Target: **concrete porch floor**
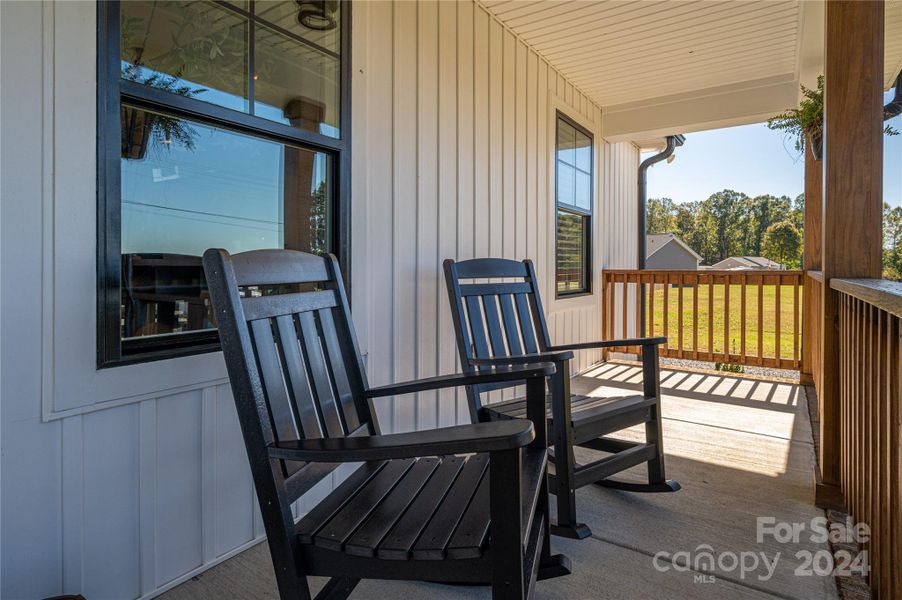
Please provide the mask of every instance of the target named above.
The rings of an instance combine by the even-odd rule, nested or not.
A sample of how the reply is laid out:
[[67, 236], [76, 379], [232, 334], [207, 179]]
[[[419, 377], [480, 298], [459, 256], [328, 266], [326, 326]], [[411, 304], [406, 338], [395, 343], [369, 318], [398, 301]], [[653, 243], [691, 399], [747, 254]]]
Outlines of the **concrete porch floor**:
[[[546, 599], [782, 598], [805, 599], [837, 598], [833, 576], [797, 575], [796, 570], [811, 570], [805, 554], [829, 549], [827, 544], [811, 541], [810, 520], [824, 514], [814, 506], [814, 453], [804, 388], [792, 384], [748, 379], [732, 376], [665, 370], [661, 373], [668, 476], [684, 486], [678, 493], [641, 495], [588, 486], [577, 493], [580, 516], [593, 530], [593, 536], [580, 542], [552, 538], [553, 551], [569, 554], [573, 564], [572, 576], [537, 583], [536, 597]], [[166, 600], [235, 599], [275, 599], [277, 595], [267, 545], [261, 543], [160, 596]], [[443, 599], [490, 598], [489, 589], [387, 581], [363, 581], [351, 598], [439, 598]], [[628, 364], [607, 363], [589, 371], [572, 383], [574, 392], [616, 394], [639, 388], [641, 369]], [[782, 543], [767, 535], [760, 543], [756, 540], [757, 517], [771, 517], [776, 523], [805, 524], [798, 541]], [[684, 568], [688, 553], [693, 565], [697, 553], [711, 550], [721, 563], [704, 582], [698, 570]], [[733, 556], [753, 566], [752, 552], [759, 563], [742, 574], [739, 567], [733, 568]], [[775, 567], [769, 578], [761, 554]], [[641, 478], [638, 469], [623, 478]], [[640, 436], [642, 432], [630, 430], [625, 437]], [[324, 581], [313, 582], [317, 589]]]

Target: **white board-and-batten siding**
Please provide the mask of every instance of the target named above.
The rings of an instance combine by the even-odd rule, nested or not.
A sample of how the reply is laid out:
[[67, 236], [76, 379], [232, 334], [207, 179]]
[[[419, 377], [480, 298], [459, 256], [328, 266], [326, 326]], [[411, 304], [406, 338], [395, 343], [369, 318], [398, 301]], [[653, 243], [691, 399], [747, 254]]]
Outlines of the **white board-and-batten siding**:
[[[93, 2], [0, 3], [2, 31], [2, 289], [2, 463], [0, 467], [3, 546], [0, 597], [26, 599], [78, 592], [93, 600], [151, 597], [261, 539], [263, 533], [230, 391], [216, 354], [180, 370], [175, 360], [130, 367], [141, 390], [103, 374], [83, 373], [66, 385], [78, 363], [67, 360], [73, 349], [93, 353], [93, 340], [73, 339], [62, 322], [86, 318], [57, 299], [94, 298], [94, 155], [96, 7]], [[478, 5], [465, 2], [359, 2], [353, 8], [352, 298], [354, 315], [371, 382], [377, 384], [454, 371], [458, 366], [440, 261], [447, 257], [499, 256], [534, 259], [541, 277], [551, 333], [556, 342], [588, 340], [600, 335], [599, 268], [634, 266], [635, 185], [639, 151], [631, 144], [605, 144], [600, 136], [601, 111], [554, 69]], [[560, 301], [554, 300], [553, 111], [562, 110], [595, 133], [594, 295]], [[461, 395], [450, 393], [384, 401], [377, 406], [384, 431], [397, 431], [456, 423], [469, 418]], [[296, 507], [302, 512], [328, 490], [329, 480]], [[583, 352], [575, 367], [587, 367], [597, 356]]]
[[[372, 2], [354, 5], [355, 57], [353, 100], [354, 140], [354, 177], [353, 296], [357, 326], [366, 346], [371, 383], [380, 384], [449, 372], [459, 367], [441, 264], [446, 257], [460, 260], [486, 256], [533, 260], [540, 278], [549, 327], [554, 343], [586, 341], [600, 337], [600, 268], [635, 266], [635, 209], [638, 150], [633, 144], [606, 144], [601, 135], [601, 110], [534, 51], [479, 5], [466, 2]], [[556, 301], [553, 287], [555, 230], [554, 175], [555, 113], [559, 109], [595, 134], [593, 295]], [[445, 392], [383, 401], [378, 414], [397, 431], [451, 424], [469, 417], [462, 393]], [[581, 370], [599, 359], [598, 352], [580, 352], [573, 367]]]

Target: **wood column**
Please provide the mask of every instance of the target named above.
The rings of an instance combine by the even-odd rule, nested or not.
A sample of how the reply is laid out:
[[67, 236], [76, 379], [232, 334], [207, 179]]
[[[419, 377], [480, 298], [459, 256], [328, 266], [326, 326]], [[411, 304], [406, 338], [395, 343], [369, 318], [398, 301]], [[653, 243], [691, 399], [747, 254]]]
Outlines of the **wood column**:
[[833, 0], [826, 3], [825, 52], [825, 106], [823, 180], [822, 268], [824, 280], [821, 330], [823, 354], [820, 427], [820, 457], [821, 483], [818, 487], [817, 500], [826, 504], [838, 489], [840, 466], [840, 410], [841, 379], [838, 347], [840, 343], [838, 294], [829, 288], [831, 278], [879, 278], [881, 274], [882, 244], [882, 175], [883, 167], [882, 110], [884, 38], [884, 6], [882, 2]]
[[[284, 248], [308, 252], [317, 251], [313, 246], [311, 220], [313, 207], [315, 200], [312, 186], [314, 174], [315, 152], [286, 145], [284, 163], [284, 197], [283, 204], [284, 226]], [[301, 97], [289, 101], [282, 112], [292, 126], [306, 131], [317, 132], [325, 114], [325, 106], [317, 101]]]
[[[805, 155], [804, 214], [804, 229], [802, 267], [806, 273], [813, 270], [820, 271], [822, 266], [822, 219], [823, 199], [822, 192], [823, 180], [822, 161], [815, 159], [810, 143], [806, 145]], [[814, 361], [818, 361], [822, 358], [816, 354], [817, 345], [813, 336], [817, 335], [818, 329], [812, 321], [821, 316], [815, 313], [818, 305], [813, 298], [813, 288], [807, 275], [803, 278], [804, 294], [802, 306], [802, 350], [800, 374], [803, 383], [810, 385], [816, 384], [812, 379]], [[820, 387], [819, 381], [815, 387]]]

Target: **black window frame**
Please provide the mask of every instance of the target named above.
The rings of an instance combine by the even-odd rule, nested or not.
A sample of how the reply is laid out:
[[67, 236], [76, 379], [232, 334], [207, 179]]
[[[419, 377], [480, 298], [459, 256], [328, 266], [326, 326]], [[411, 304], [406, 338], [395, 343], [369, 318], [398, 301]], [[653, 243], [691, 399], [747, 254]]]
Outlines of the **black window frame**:
[[[595, 156], [594, 135], [561, 110], [556, 110], [555, 115], [554, 187], [555, 207], [555, 277], [554, 281], [555, 297], [561, 299], [592, 295], [593, 291], [592, 262], [592, 245], [593, 231], [592, 222], [594, 211]], [[558, 196], [559, 166], [559, 128], [562, 120], [579, 132], [589, 138], [591, 151], [590, 170], [590, 185], [589, 210], [583, 209], [572, 204], [561, 201]], [[558, 286], [558, 250], [559, 216], [561, 211], [582, 217], [585, 233], [583, 239], [584, 271], [583, 276], [585, 283], [584, 289], [561, 292]]]
[[[351, 154], [351, 1], [341, 0], [340, 43], [339, 138], [306, 131], [250, 114], [233, 110], [200, 100], [181, 96], [120, 79], [120, 1], [97, 1], [97, 355], [97, 368], [104, 368], [218, 351], [220, 347], [218, 330], [193, 331], [162, 338], [131, 339], [124, 352], [121, 337], [121, 273], [120, 104], [124, 102], [142, 109], [163, 112], [234, 132], [327, 154], [333, 163], [329, 183], [333, 190], [332, 221], [330, 235], [332, 251], [337, 255], [344, 279], [350, 289], [351, 224], [350, 211]], [[214, 3], [248, 19], [251, 24], [249, 36], [254, 36], [254, 0], [250, 0], [247, 10], [225, 2]], [[249, 38], [248, 54], [249, 70], [253, 70], [253, 37]], [[289, 36], [308, 45], [314, 45], [293, 34]], [[247, 85], [254, 85], [252, 76]]]

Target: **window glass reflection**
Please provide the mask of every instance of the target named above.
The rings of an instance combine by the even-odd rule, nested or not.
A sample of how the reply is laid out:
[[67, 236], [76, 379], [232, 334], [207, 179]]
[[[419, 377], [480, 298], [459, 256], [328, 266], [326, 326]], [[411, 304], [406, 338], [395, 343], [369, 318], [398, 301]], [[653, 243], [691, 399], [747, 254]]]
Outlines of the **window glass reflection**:
[[309, 131], [316, 132], [338, 138], [339, 125], [340, 62], [338, 58], [322, 52], [297, 40], [265, 27], [258, 26], [255, 31], [255, 113], [260, 116]]
[[340, 33], [341, 11], [339, 2], [328, 0], [299, 1], [293, 0], [256, 0], [255, 5], [255, 16], [288, 32], [303, 38], [319, 47], [336, 55], [340, 53]]
[[557, 219], [556, 281], [558, 293], [569, 293], [582, 291], [586, 288], [585, 281], [585, 255], [586, 217], [560, 210]]
[[136, 1], [120, 3], [120, 44], [121, 78], [185, 97], [194, 98], [239, 111], [248, 111], [248, 20], [239, 14], [208, 2]]
[[288, 248], [312, 252], [326, 252], [330, 246], [330, 159], [329, 155], [243, 135], [179, 118], [123, 105], [123, 150], [121, 172], [122, 337], [127, 338], [183, 332], [214, 327], [199, 258], [208, 247], [224, 247], [232, 253], [261, 248]]
[[558, 159], [572, 166], [576, 165], [575, 147], [576, 145], [575, 139], [576, 133], [575, 129], [568, 123], [562, 120], [558, 120], [558, 132], [557, 137]]

